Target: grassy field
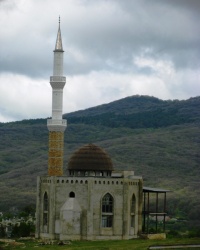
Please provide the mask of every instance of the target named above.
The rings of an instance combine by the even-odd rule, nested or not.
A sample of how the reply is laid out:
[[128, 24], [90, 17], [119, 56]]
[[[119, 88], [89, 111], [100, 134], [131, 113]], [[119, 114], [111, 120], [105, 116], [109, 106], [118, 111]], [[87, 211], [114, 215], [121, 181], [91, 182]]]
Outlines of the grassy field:
[[[58, 244], [50, 245], [41, 245], [41, 243], [35, 240], [29, 241], [17, 241], [17, 243], [14, 242], [9, 244], [1, 243], [0, 245], [0, 249], [5, 249], [9, 250], [14, 249], [26, 249], [31, 250], [35, 249], [40, 250], [47, 249], [58, 250], [56, 249], [69, 250], [132, 250], [130, 249], [138, 250], [142, 250], [147, 249], [151, 246], [160, 245], [165, 245], [196, 244], [200, 244], [200, 238], [192, 238], [178, 239], [173, 238], [175, 239], [157, 240], [143, 240], [139, 239], [118, 241], [74, 241], [69, 243], [71, 244], [67, 245], [56, 245]], [[22, 243], [21, 245], [17, 245], [18, 242]], [[189, 248], [183, 248], [186, 249], [191, 249]], [[200, 248], [194, 248], [196, 249], [200, 249]]]

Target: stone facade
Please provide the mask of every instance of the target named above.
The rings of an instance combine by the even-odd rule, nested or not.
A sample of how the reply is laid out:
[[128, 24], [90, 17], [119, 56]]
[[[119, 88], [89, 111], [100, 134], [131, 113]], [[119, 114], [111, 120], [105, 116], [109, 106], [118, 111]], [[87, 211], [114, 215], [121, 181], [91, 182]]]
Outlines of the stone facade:
[[49, 149], [48, 168], [48, 175], [51, 176], [62, 176], [63, 174], [63, 159], [64, 141], [64, 132], [49, 131]]
[[36, 238], [42, 238], [68, 240], [89, 240], [112, 239], [125, 239], [136, 238], [141, 233], [142, 227], [142, 191], [143, 183], [141, 177], [136, 177], [132, 171], [123, 171], [117, 174], [113, 172], [112, 176], [106, 177], [96, 177], [91, 176], [85, 177], [77, 177], [66, 176], [58, 177], [54, 176], [48, 177], [38, 177], [37, 184], [37, 202], [36, 225]]

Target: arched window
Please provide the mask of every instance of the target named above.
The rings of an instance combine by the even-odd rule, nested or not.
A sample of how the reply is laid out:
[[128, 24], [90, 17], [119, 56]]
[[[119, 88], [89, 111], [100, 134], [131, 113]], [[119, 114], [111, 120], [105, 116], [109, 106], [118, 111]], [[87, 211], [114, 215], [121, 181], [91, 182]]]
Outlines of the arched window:
[[49, 208], [49, 204], [47, 192], [45, 192], [43, 200], [43, 221], [44, 231], [47, 232], [48, 228], [48, 218]]
[[113, 208], [114, 206], [113, 201], [113, 197], [108, 193], [103, 197], [102, 202], [102, 227], [112, 227], [113, 225]]
[[136, 208], [135, 195], [133, 194], [130, 204], [131, 205], [130, 210], [130, 215], [131, 223], [131, 227], [133, 227], [134, 229], [135, 225], [135, 212]]
[[74, 192], [70, 192], [69, 195], [70, 198], [75, 198], [75, 193]]

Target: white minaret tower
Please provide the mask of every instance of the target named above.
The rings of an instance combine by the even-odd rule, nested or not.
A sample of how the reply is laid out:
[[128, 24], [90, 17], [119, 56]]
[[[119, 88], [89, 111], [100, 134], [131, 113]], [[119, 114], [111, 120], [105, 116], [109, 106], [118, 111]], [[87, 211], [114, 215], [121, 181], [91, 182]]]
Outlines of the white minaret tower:
[[63, 161], [64, 139], [64, 132], [67, 125], [67, 121], [62, 119], [63, 95], [63, 89], [66, 82], [66, 78], [63, 74], [63, 55], [64, 51], [62, 46], [62, 42], [60, 26], [60, 16], [59, 19], [59, 25], [54, 53], [54, 57], [53, 76], [50, 77], [50, 82], [52, 89], [52, 119], [47, 119], [47, 125], [49, 132], [49, 148], [48, 171], [48, 175], [53, 176], [63, 176]]

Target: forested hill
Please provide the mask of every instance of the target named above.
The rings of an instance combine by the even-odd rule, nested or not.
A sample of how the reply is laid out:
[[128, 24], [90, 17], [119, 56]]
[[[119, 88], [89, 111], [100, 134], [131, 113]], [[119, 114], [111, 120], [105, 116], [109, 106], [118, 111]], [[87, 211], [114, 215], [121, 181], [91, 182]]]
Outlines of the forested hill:
[[[174, 191], [169, 194], [168, 208], [168, 212], [174, 216], [180, 216], [186, 219], [195, 221], [199, 221], [200, 201], [200, 191], [199, 187], [200, 169], [200, 97], [191, 98], [187, 100], [164, 101], [153, 97], [145, 96], [132, 96], [117, 101], [84, 110], [63, 115], [67, 119], [68, 125], [65, 134], [64, 169], [65, 173], [68, 160], [72, 153], [81, 146], [88, 143], [94, 143], [106, 150], [112, 159], [115, 169], [125, 169], [134, 170], [136, 175], [141, 175], [144, 180], [144, 185], [148, 186], [165, 188]], [[6, 211], [12, 208], [19, 208], [31, 204], [35, 205], [36, 183], [36, 176], [47, 175], [48, 155], [48, 132], [46, 124], [46, 119], [32, 119], [15, 122], [5, 123], [0, 123], [0, 211]]]
[[154, 128], [165, 127], [173, 125], [177, 125], [189, 123], [195, 123], [200, 122], [200, 97], [190, 98], [189, 100], [185, 100], [181, 101], [177, 100], [172, 101], [170, 100], [164, 101], [154, 97], [144, 96], [131, 96], [123, 99], [99, 106], [85, 110], [79, 111], [64, 115], [64, 118], [68, 119], [69, 123], [81, 123], [93, 125], [101, 125], [115, 128], [119, 127], [140, 128]]

